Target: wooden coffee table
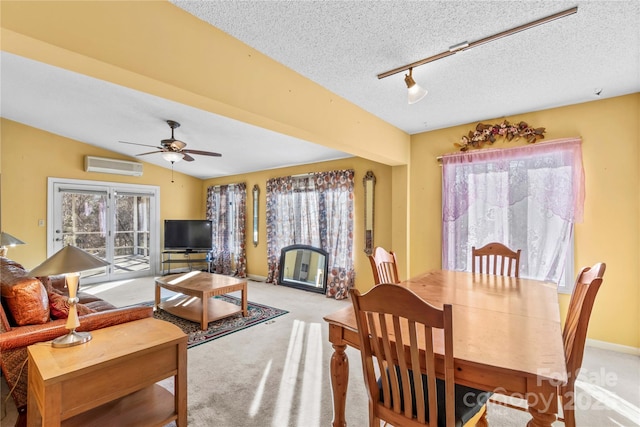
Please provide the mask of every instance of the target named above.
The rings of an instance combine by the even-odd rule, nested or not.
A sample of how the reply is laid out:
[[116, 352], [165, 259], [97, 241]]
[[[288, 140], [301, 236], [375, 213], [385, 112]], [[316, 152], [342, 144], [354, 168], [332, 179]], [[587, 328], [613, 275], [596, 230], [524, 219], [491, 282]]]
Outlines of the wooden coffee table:
[[[170, 275], [155, 279], [155, 309], [160, 308], [178, 317], [201, 323], [201, 330], [207, 330], [209, 322], [241, 312], [244, 317], [248, 317], [247, 300], [247, 280], [223, 275], [197, 271], [187, 273]], [[213, 297], [235, 291], [241, 291], [241, 307]], [[161, 287], [183, 295], [184, 296], [161, 302]]]

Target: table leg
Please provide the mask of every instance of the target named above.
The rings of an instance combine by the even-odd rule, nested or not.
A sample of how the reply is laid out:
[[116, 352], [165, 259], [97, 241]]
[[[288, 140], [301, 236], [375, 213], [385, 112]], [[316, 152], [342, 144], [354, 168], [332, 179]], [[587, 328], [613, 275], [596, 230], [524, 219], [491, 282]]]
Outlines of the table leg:
[[349, 367], [348, 358], [345, 352], [346, 345], [333, 344], [334, 352], [331, 358], [330, 371], [331, 369], [331, 380], [333, 395], [334, 417], [332, 427], [346, 427], [345, 413], [347, 388], [349, 375]]
[[538, 410], [529, 406], [528, 412], [532, 415], [532, 419], [527, 423], [527, 427], [551, 427], [553, 422], [555, 422], [556, 418], [555, 414], [538, 411]]
[[155, 285], [155, 296], [154, 311], [157, 310], [159, 303], [160, 305], [161, 295], [161, 288], [157, 282]]
[[202, 298], [202, 305], [201, 326], [201, 330], [206, 331], [208, 327], [208, 303], [210, 296], [208, 295], [203, 295]]
[[558, 411], [558, 401], [557, 386], [545, 381], [538, 379], [530, 379], [528, 382], [527, 401], [528, 399], [528, 412], [531, 414], [532, 418], [527, 424], [528, 427], [551, 427], [552, 423], [556, 421], [556, 415]]
[[174, 378], [174, 383], [175, 405], [178, 415], [176, 422], [177, 427], [187, 427], [187, 352], [186, 343], [180, 343], [178, 347], [178, 361], [177, 374]]
[[243, 317], [247, 317], [249, 316], [248, 311], [248, 288], [246, 284], [246, 282], [242, 289], [241, 301]]

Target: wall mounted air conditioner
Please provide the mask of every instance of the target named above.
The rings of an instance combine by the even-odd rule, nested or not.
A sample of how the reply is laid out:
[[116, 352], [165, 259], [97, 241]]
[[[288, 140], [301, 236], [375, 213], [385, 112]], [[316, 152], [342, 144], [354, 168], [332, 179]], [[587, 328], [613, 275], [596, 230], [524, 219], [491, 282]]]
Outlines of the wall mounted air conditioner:
[[97, 172], [115, 174], [133, 176], [141, 176], [143, 173], [143, 163], [129, 161], [89, 156], [85, 156], [85, 172]]

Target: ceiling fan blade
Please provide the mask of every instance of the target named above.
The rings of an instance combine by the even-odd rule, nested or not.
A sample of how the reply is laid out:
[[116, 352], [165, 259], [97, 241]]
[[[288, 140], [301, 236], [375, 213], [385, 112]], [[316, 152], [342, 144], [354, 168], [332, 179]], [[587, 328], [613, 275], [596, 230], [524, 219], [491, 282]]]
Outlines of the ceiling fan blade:
[[119, 141], [117, 142], [128, 144], [134, 145], [145, 146], [155, 148], [162, 149], [162, 147], [152, 146], [154, 145], [143, 144], [130, 142], [124, 141]]
[[194, 158], [187, 154], [183, 152], [181, 152], [183, 155], [183, 160], [190, 162], [195, 160]]
[[212, 152], [197, 150], [186, 149], [181, 151], [183, 153], [188, 153], [202, 155], [217, 157], [221, 157], [222, 156], [220, 153]]
[[150, 154], [159, 153], [165, 152], [165, 150], [159, 150], [161, 151], [156, 151], [148, 152], [135, 155], [137, 156], [141, 156]]

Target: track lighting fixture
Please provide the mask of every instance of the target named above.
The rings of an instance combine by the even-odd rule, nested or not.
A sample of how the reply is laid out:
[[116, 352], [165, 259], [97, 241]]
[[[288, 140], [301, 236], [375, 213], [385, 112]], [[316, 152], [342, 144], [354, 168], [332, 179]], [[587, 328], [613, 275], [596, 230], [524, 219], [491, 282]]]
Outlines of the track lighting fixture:
[[[405, 81], [409, 90], [409, 105], [419, 101], [426, 95], [427, 91], [419, 87], [412, 78], [412, 69], [418, 66], [441, 59], [472, 48], [531, 28], [540, 25], [577, 13], [578, 6], [531, 22], [484, 38], [470, 43], [465, 41], [452, 46], [448, 50], [424, 59], [378, 74], [378, 80], [405, 71], [409, 70], [409, 74], [405, 76]], [[412, 96], [412, 89], [414, 93]]]
[[419, 101], [425, 97], [428, 92], [417, 84], [412, 77], [412, 68], [409, 69], [409, 74], [405, 75], [405, 82], [407, 86], [408, 90], [408, 103], [413, 104]]

